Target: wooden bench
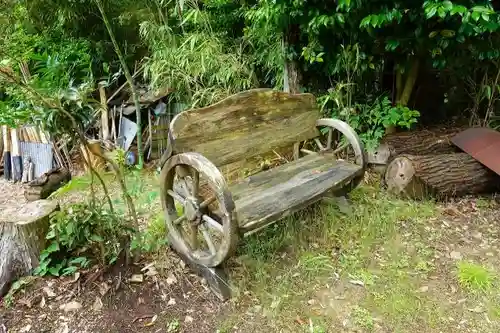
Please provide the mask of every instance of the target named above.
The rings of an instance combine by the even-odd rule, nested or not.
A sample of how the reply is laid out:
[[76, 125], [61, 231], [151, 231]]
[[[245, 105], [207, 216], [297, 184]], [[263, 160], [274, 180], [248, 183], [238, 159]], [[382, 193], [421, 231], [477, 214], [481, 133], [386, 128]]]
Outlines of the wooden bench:
[[[170, 124], [170, 143], [161, 172], [161, 198], [172, 247], [185, 258], [203, 267], [217, 267], [233, 254], [240, 239], [265, 227], [317, 201], [327, 195], [343, 195], [359, 184], [363, 178], [366, 166], [366, 160], [362, 144], [357, 134], [344, 122], [334, 119], [319, 119], [320, 115], [314, 96], [310, 94], [292, 94], [266, 89], [256, 89], [239, 93], [208, 107], [185, 111], [177, 115]], [[223, 172], [230, 165], [247, 162], [260, 156], [286, 151], [290, 148], [289, 162], [230, 182]], [[313, 143], [318, 149], [311, 148]]]

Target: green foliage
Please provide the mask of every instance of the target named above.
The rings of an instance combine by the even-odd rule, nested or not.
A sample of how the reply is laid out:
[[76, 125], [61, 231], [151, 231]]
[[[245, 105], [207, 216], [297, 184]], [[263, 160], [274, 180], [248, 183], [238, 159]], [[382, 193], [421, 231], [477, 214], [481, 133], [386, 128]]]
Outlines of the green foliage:
[[482, 292], [490, 290], [493, 286], [496, 277], [490, 270], [480, 265], [471, 262], [465, 261], [460, 261], [457, 265], [457, 275], [459, 283], [462, 287], [472, 291], [477, 291]]
[[375, 98], [373, 102], [368, 102], [365, 104], [356, 104], [350, 107], [343, 106], [341, 103], [337, 103], [337, 107], [329, 110], [326, 107], [330, 101], [340, 101], [343, 96], [339, 96], [338, 90], [331, 89], [328, 95], [323, 96], [319, 99], [323, 106], [322, 111], [332, 117], [344, 120], [352, 126], [360, 136], [366, 147], [369, 149], [375, 148], [383, 137], [385, 133], [386, 128], [393, 126], [409, 129], [416, 123], [420, 114], [417, 110], [412, 110], [405, 106], [393, 106], [387, 96], [380, 96]]
[[[172, 88], [174, 94], [178, 100], [186, 102], [192, 106], [202, 106], [212, 103], [238, 91], [251, 88], [255, 83], [255, 77], [247, 57], [244, 53], [244, 45], [236, 41], [232, 41], [227, 38], [226, 32], [215, 31], [211, 24], [214, 19], [210, 12], [201, 10], [196, 1], [189, 1], [179, 7], [175, 7], [168, 3], [160, 7], [172, 18], [168, 21], [162, 17], [157, 20], [144, 21], [141, 25], [140, 33], [150, 50], [151, 55], [146, 62], [145, 71], [152, 84], [156, 86]], [[208, 2], [214, 7], [216, 2]]]
[[123, 241], [133, 233], [124, 218], [110, 214], [107, 210], [92, 204], [80, 203], [71, 205], [58, 212], [51, 218], [49, 230], [46, 236], [49, 245], [41, 252], [39, 267], [35, 270], [35, 274], [44, 276], [48, 274], [56, 276], [72, 274], [81, 268], [87, 268], [93, 261], [102, 265], [114, 264], [123, 249]]

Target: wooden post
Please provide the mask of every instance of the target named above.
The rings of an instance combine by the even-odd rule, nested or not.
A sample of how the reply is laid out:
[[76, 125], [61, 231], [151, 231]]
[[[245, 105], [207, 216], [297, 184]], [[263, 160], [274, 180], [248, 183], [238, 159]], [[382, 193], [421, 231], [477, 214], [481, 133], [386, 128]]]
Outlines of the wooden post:
[[3, 139], [4, 151], [3, 155], [4, 159], [4, 178], [7, 180], [11, 180], [12, 176], [11, 154], [10, 141], [10, 132], [9, 128], [5, 125], [3, 125]]
[[12, 178], [14, 182], [18, 182], [22, 180], [22, 161], [21, 157], [20, 150], [18, 135], [18, 130], [16, 129], [11, 129], [12, 151], [11, 150], [12, 158]]
[[101, 137], [103, 141], [109, 140], [110, 135], [109, 128], [109, 114], [107, 106], [107, 101], [105, 89], [105, 82], [99, 82], [99, 90], [101, 106], [101, 131], [102, 137]]

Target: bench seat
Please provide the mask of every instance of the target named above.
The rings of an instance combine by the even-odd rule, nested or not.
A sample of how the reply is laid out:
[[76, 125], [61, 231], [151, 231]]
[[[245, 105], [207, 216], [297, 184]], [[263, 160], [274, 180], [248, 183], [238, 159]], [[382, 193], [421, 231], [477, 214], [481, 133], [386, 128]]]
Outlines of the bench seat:
[[235, 203], [238, 223], [243, 234], [256, 231], [263, 227], [300, 209], [320, 199], [331, 190], [338, 190], [345, 186], [354, 178], [363, 173], [363, 168], [357, 165], [337, 160], [333, 154], [310, 155], [249, 177], [231, 185], [230, 190]]

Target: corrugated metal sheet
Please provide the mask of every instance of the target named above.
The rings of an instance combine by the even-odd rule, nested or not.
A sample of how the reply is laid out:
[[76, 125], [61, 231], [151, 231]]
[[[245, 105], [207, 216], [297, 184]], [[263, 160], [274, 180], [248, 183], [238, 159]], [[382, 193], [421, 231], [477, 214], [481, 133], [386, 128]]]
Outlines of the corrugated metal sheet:
[[500, 132], [487, 128], [470, 128], [458, 134], [451, 139], [451, 141], [465, 152], [491, 170], [500, 175]]
[[34, 165], [34, 177], [36, 178], [49, 171], [54, 167], [53, 163], [53, 154], [52, 145], [50, 144], [20, 141], [20, 148], [23, 161], [27, 158], [30, 157]]

